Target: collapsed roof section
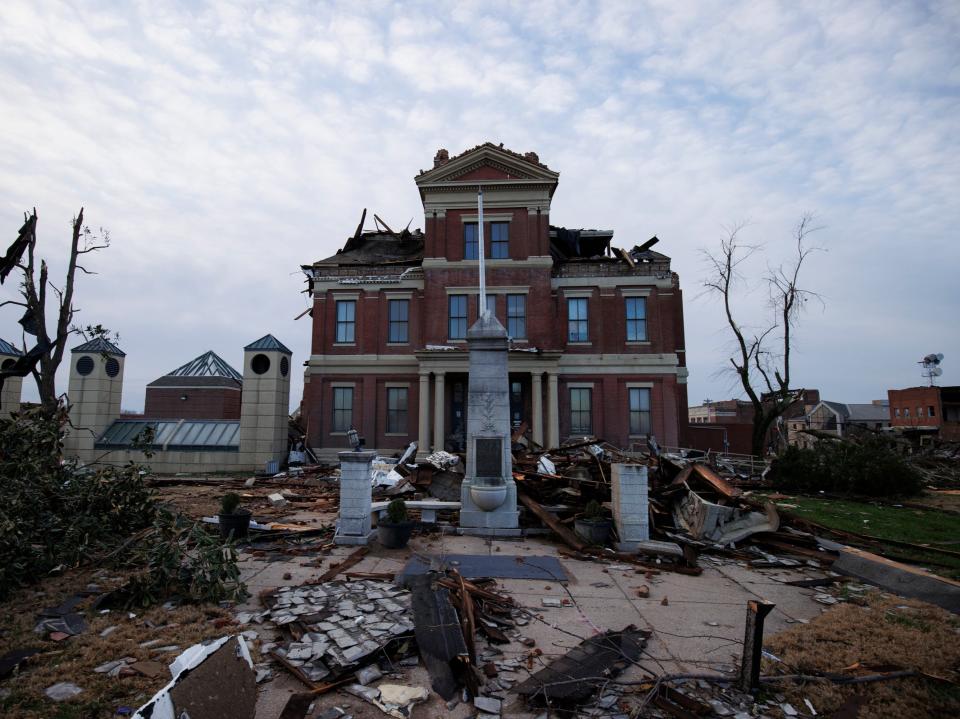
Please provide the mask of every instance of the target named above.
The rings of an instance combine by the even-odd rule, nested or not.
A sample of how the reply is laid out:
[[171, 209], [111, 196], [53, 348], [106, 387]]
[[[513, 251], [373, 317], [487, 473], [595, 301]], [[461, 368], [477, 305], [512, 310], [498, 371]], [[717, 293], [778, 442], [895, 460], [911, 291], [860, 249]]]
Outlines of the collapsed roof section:
[[[301, 265], [310, 283], [327, 274], [336, 274], [340, 269], [391, 266], [401, 269], [421, 266], [424, 255], [424, 236], [421, 230], [396, 232], [380, 229], [363, 231], [358, 228], [358, 232], [348, 239], [344, 247], [332, 256], [309, 265]], [[669, 273], [670, 257], [649, 249], [660, 240], [654, 237], [629, 251], [612, 247], [613, 230], [572, 229], [550, 226], [549, 234], [551, 255], [556, 267], [569, 262], [596, 262], [627, 265], [624, 269], [634, 269], [646, 264]]]

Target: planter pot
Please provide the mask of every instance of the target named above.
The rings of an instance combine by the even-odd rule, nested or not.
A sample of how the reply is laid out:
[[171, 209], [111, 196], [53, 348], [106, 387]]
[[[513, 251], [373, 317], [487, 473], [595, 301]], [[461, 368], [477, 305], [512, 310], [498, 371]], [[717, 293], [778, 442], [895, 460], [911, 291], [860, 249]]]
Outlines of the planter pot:
[[592, 545], [605, 545], [609, 537], [612, 526], [612, 520], [608, 519], [575, 519], [575, 533]]
[[507, 495], [507, 489], [506, 484], [484, 485], [474, 484], [470, 486], [470, 494], [471, 498], [478, 508], [487, 512], [495, 510], [503, 504]]
[[220, 533], [223, 538], [228, 538], [232, 537], [234, 540], [248, 537], [248, 531], [251, 518], [251, 511], [243, 509], [238, 509], [234, 514], [218, 514]]
[[377, 530], [379, 543], [386, 548], [396, 549], [405, 547], [407, 544], [413, 531], [414, 523], [410, 521], [393, 524], [382, 520], [378, 522]]

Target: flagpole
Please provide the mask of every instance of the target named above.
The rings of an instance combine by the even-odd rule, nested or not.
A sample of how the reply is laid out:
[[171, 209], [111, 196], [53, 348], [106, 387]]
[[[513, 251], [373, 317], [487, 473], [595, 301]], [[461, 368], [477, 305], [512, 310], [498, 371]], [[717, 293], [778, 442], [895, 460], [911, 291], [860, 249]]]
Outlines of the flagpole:
[[483, 205], [483, 196], [482, 187], [478, 187], [478, 248], [479, 270], [479, 302], [478, 315], [480, 319], [487, 315], [487, 309], [485, 269], [484, 228]]

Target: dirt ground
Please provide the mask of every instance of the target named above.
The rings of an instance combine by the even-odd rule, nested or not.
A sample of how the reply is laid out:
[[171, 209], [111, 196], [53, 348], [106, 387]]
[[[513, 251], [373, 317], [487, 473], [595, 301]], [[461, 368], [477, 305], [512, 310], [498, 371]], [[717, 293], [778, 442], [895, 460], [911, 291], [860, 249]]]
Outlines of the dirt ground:
[[[156, 607], [145, 610], [113, 610], [103, 613], [89, 610], [92, 596], [78, 606], [77, 612], [84, 614], [89, 629], [83, 633], [61, 641], [46, 639], [34, 633], [37, 612], [46, 607], [57, 605], [94, 582], [102, 591], [118, 586], [124, 581], [122, 576], [93, 568], [84, 568], [45, 579], [37, 585], [19, 591], [0, 607], [0, 655], [11, 649], [36, 648], [42, 650], [22, 664], [18, 673], [0, 682], [4, 696], [0, 701], [0, 715], [25, 719], [51, 718], [64, 719], [113, 716], [123, 707], [137, 708], [170, 680], [168, 671], [155, 678], [141, 676], [111, 677], [104, 673], [94, 673], [93, 667], [128, 656], [140, 661], [156, 661], [165, 667], [180, 653], [176, 650], [160, 650], [174, 645], [182, 650], [200, 641], [220, 637], [235, 625], [230, 613], [217, 606], [190, 606], [167, 609]], [[73, 682], [84, 690], [70, 703], [54, 704], [43, 695], [44, 690], [59, 682]], [[112, 626], [117, 627], [106, 637], [100, 637], [101, 632]], [[140, 643], [158, 640], [151, 647], [141, 647]]]
[[859, 706], [859, 712], [847, 716], [899, 719], [906, 717], [960, 717], [960, 689], [956, 684], [960, 667], [960, 617], [928, 604], [873, 591], [863, 597], [862, 605], [854, 603], [838, 605], [805, 625], [789, 629], [765, 641], [765, 648], [778, 658], [779, 662], [768, 659], [764, 660], [764, 672], [774, 674], [839, 672], [857, 663], [867, 668], [859, 673], [900, 669], [915, 669], [949, 681], [921, 678], [900, 679], [853, 686], [841, 686], [827, 683], [785, 684], [778, 690], [786, 695], [794, 707], [804, 706], [803, 699], [808, 698], [821, 715]]

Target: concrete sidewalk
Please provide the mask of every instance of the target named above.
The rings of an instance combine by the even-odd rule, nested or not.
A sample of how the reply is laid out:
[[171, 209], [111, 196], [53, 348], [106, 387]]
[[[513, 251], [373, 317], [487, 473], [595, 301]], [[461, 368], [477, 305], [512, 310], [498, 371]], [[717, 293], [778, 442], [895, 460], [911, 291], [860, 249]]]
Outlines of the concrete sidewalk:
[[[532, 638], [543, 654], [532, 667], [536, 671], [586, 638], [608, 629], [619, 630], [630, 624], [653, 632], [640, 662], [622, 675], [625, 679], [679, 672], [733, 673], [739, 666], [747, 600], [763, 598], [778, 605], [765, 624], [767, 636], [818, 615], [826, 608], [811, 598], [818, 591], [785, 585], [785, 581], [825, 576], [812, 568], [753, 570], [741, 562], [707, 557], [702, 558], [703, 574], [695, 577], [665, 572], [646, 578], [644, 569], [621, 563], [582, 561], [559, 555], [560, 545], [544, 538], [496, 539], [437, 534], [414, 537], [405, 550], [386, 550], [373, 542], [368, 556], [350, 570], [360, 572], [399, 572], [412, 554], [435, 555], [453, 554], [546, 555], [557, 556], [569, 577], [569, 582], [497, 579], [497, 591], [509, 595], [532, 614], [529, 624], [518, 629], [525, 637]], [[351, 553], [354, 547], [336, 547], [320, 566], [303, 566], [313, 557], [301, 556], [273, 562], [244, 553], [240, 566], [252, 597], [238, 611], [260, 609], [258, 593], [281, 586], [296, 586], [316, 578], [332, 563]], [[307, 687], [274, 664], [274, 680], [260, 685], [257, 719], [277, 719], [291, 694]], [[355, 717], [384, 717], [381, 711], [342, 691], [335, 691], [318, 698], [314, 715], [324, 708], [340, 705]], [[440, 697], [431, 693], [431, 700], [414, 708], [413, 717], [464, 717], [476, 714], [472, 706], [461, 704], [450, 710]], [[429, 676], [422, 666], [408, 668], [400, 682], [429, 687]], [[516, 642], [500, 646], [505, 658], [526, 658], [531, 648]], [[504, 716], [528, 716], [520, 705], [511, 707], [515, 697], [509, 695], [504, 702]], [[549, 608], [541, 605], [544, 597], [568, 598], [573, 606]], [[252, 625], [243, 628], [256, 630], [265, 642], [276, 635], [271, 627]], [[649, 598], [639, 598], [638, 588], [649, 586]], [[478, 653], [487, 645], [478, 637]], [[520, 670], [522, 680], [528, 672]]]

